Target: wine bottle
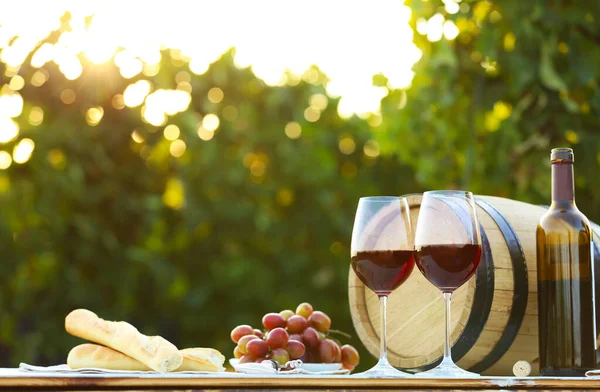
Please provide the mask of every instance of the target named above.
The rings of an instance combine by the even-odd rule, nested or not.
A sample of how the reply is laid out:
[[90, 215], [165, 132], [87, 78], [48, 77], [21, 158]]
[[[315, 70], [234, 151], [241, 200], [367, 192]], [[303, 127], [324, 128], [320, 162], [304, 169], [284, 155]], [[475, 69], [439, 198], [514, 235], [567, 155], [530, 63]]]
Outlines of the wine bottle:
[[584, 376], [586, 371], [596, 368], [596, 326], [595, 321], [593, 259], [592, 244], [593, 237], [588, 219], [577, 209], [574, 198], [573, 163], [575, 158], [571, 148], [554, 148], [551, 153], [552, 175], [552, 203], [549, 209], [541, 218], [536, 231], [537, 253], [539, 357], [540, 375], [545, 376]]

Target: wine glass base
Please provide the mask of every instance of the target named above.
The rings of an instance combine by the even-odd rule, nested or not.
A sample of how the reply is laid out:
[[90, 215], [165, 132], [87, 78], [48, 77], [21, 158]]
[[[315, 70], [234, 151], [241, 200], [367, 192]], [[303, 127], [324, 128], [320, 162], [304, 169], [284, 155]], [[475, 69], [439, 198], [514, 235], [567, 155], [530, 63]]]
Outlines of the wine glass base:
[[455, 363], [445, 364], [442, 363], [436, 367], [430, 370], [414, 374], [415, 377], [426, 378], [480, 378], [479, 374], [470, 372], [460, 368]]
[[353, 374], [352, 377], [363, 378], [408, 378], [412, 377], [412, 375], [398, 370], [392, 366], [388, 363], [381, 363], [381, 362], [372, 368], [364, 372]]

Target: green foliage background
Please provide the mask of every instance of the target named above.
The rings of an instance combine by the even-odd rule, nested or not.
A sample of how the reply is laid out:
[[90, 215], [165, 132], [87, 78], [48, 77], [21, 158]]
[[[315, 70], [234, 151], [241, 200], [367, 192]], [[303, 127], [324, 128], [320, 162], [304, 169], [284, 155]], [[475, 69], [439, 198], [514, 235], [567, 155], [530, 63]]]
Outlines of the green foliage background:
[[[492, 194], [535, 203], [548, 203], [550, 186], [548, 157], [551, 146], [570, 146], [575, 149], [578, 204], [591, 220], [600, 221], [600, 185], [596, 182], [600, 161], [600, 94], [598, 90], [600, 67], [600, 5], [596, 2], [550, 1], [464, 1], [460, 13], [448, 15], [441, 1], [410, 0], [414, 24], [439, 12], [456, 23], [461, 31], [456, 40], [431, 42], [415, 32], [415, 41], [423, 52], [411, 89], [391, 92], [382, 102], [382, 124], [355, 117], [345, 120], [338, 117], [334, 98], [315, 123], [303, 119], [310, 95], [324, 92], [325, 75], [319, 73], [318, 82], [281, 87], [267, 87], [247, 69], [236, 69], [228, 52], [202, 76], [191, 75], [192, 101], [189, 110], [171, 117], [169, 123], [178, 125], [188, 149], [181, 158], [173, 158], [160, 128], [142, 122], [139, 108], [114, 109], [110, 100], [135, 79], [149, 79], [155, 88], [176, 88], [175, 76], [188, 67], [165, 50], [158, 75], [124, 80], [113, 65], [85, 66], [82, 77], [70, 82], [51, 64], [43, 66], [51, 77], [41, 88], [27, 83], [21, 92], [25, 101], [19, 135], [35, 140], [35, 152], [25, 165], [14, 164], [0, 176], [0, 366], [16, 366], [21, 361], [40, 364], [62, 363], [77, 339], [68, 336], [63, 329], [64, 316], [75, 307], [87, 307], [105, 318], [128, 320], [148, 334], [161, 334], [180, 346], [213, 346], [230, 356], [229, 330], [240, 323], [259, 325], [263, 313], [290, 308], [305, 300], [332, 316], [334, 328], [354, 333], [346, 300], [350, 237], [358, 197], [367, 195], [402, 194], [433, 188], [466, 188], [480, 194]], [[196, 134], [199, 117], [211, 111], [220, 115], [221, 125], [213, 140], [203, 142]], [[90, 106], [103, 106], [103, 120], [95, 127], [87, 125], [84, 114]], [[38, 126], [30, 125], [26, 117], [34, 105], [44, 109], [44, 122]], [[301, 124], [302, 136], [294, 141], [285, 136], [284, 127], [291, 120]], [[382, 155], [371, 159], [362, 150], [374, 138], [381, 147]], [[216, 105], [207, 99], [207, 91], [215, 86], [224, 90], [224, 100]], [[74, 104], [63, 105], [59, 94], [68, 87], [77, 94]], [[353, 139], [356, 149], [348, 155], [339, 151], [340, 139]], [[362, 350], [362, 369], [375, 363], [355, 337], [352, 342]], [[25, 64], [18, 72], [28, 82], [36, 70]], [[225, 107], [236, 107], [237, 116], [222, 116]], [[140, 145], [130, 138], [134, 129], [145, 139]], [[377, 75], [373, 83], [385, 85], [385, 75]], [[10, 152], [18, 140], [0, 147]], [[6, 66], [0, 62], [0, 75], [5, 75]], [[11, 78], [0, 76], [0, 86]]]

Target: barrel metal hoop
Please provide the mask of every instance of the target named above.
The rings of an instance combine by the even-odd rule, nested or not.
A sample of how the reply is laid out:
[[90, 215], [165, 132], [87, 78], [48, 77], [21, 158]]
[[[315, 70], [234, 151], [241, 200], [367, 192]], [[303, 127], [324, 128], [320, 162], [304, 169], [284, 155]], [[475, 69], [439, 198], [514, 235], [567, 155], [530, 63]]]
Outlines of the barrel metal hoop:
[[491, 250], [491, 246], [484, 230], [480, 224], [480, 229], [482, 244], [482, 259], [476, 271], [476, 283], [473, 302], [470, 314], [465, 327], [460, 336], [452, 348], [452, 358], [457, 361], [464, 357], [474, 346], [483, 331], [488, 319], [491, 309], [493, 300], [495, 284], [495, 280], [493, 256]]
[[469, 370], [477, 373], [481, 373], [496, 363], [508, 350], [514, 341], [518, 333], [523, 321], [526, 309], [529, 291], [528, 284], [528, 274], [526, 261], [524, 253], [518, 237], [513, 228], [505, 217], [491, 204], [480, 198], [476, 198], [476, 203], [489, 214], [498, 226], [504, 237], [508, 248], [512, 263], [513, 269], [514, 289], [512, 307], [505, 330], [495, 346], [487, 356], [477, 364], [470, 368]]

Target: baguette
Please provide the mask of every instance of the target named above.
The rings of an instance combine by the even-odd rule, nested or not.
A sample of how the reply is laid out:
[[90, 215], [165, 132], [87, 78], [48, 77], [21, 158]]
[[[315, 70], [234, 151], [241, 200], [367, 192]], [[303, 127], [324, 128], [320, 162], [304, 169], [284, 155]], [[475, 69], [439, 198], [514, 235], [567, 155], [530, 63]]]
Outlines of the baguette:
[[176, 371], [197, 371], [220, 372], [225, 370], [224, 366], [225, 358], [219, 351], [211, 348], [189, 348], [180, 350], [184, 358], [183, 363]]
[[107, 347], [94, 344], [86, 343], [74, 347], [69, 353], [67, 359], [67, 364], [71, 369], [90, 368], [95, 368], [113, 370], [136, 371], [148, 371], [152, 370], [147, 366], [140, 362], [120, 352]]
[[[73, 348], [70, 352], [67, 359], [67, 364], [71, 369], [88, 368], [96, 368], [112, 370], [147, 371], [152, 370], [142, 363], [117, 351], [110, 348], [94, 344], [82, 344]], [[180, 351], [183, 357], [182, 365], [174, 371], [204, 371], [215, 372], [224, 371], [223, 364], [225, 360], [224, 356], [218, 351], [210, 348], [191, 348]]]
[[112, 322], [101, 319], [94, 313], [85, 309], [77, 309], [68, 314], [65, 320], [65, 328], [67, 332], [74, 336], [107, 346], [137, 360], [150, 368], [160, 373], [170, 372], [178, 368], [183, 363], [183, 356], [173, 344], [159, 336], [149, 337], [140, 333], [135, 327], [126, 322]]

